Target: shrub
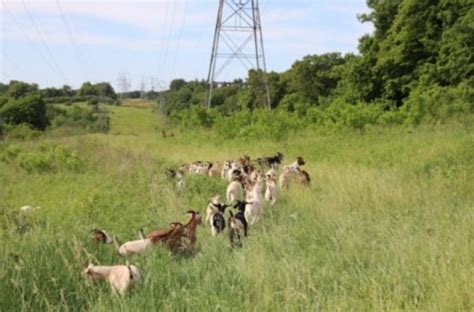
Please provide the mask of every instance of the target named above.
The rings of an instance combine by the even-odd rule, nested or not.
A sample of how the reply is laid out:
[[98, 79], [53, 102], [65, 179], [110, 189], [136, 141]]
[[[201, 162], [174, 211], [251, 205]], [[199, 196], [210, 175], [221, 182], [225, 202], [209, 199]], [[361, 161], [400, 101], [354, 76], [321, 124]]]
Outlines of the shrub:
[[46, 114], [46, 105], [40, 96], [35, 94], [30, 94], [17, 100], [10, 99], [0, 110], [0, 117], [8, 124], [16, 125], [24, 123], [29, 124], [33, 128], [40, 130], [44, 130], [49, 124]]
[[15, 164], [29, 173], [38, 172], [36, 173], [69, 171], [72, 172], [82, 172], [86, 164], [85, 160], [75, 152], [64, 146], [58, 145], [43, 145], [39, 146], [39, 150], [25, 150], [17, 145], [9, 145], [0, 156], [0, 160], [10, 164]]
[[23, 140], [30, 140], [34, 138], [39, 136], [41, 133], [40, 131], [33, 129], [31, 129], [30, 125], [23, 123], [22, 124], [16, 125], [6, 125], [5, 130], [6, 137], [10, 139]]
[[57, 110], [54, 118], [52, 121], [53, 128], [63, 127], [61, 126], [84, 129], [89, 132], [107, 132], [110, 127], [110, 120], [108, 114], [107, 109], [96, 105], [88, 107], [82, 107], [76, 104], [64, 110]]
[[424, 121], [432, 121], [437, 120], [444, 122], [450, 118], [461, 118], [474, 112], [474, 89], [467, 84], [461, 84], [455, 87], [444, 87], [438, 86], [420, 87], [412, 92], [403, 105], [401, 110], [406, 116], [406, 124], [417, 125]]
[[53, 161], [48, 155], [44, 155], [39, 153], [21, 153], [18, 158], [18, 165], [29, 173], [36, 172], [45, 172], [53, 170]]

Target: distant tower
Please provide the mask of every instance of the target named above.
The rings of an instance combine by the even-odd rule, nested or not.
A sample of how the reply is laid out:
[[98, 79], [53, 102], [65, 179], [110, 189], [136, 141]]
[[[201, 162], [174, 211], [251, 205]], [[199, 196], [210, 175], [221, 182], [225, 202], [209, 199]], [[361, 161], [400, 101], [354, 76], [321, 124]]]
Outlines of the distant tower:
[[211, 102], [213, 90], [216, 86], [223, 83], [216, 81], [220, 74], [231, 64], [233, 60], [238, 60], [247, 70], [254, 69], [257, 71], [261, 87], [261, 92], [260, 96], [263, 104], [267, 106], [271, 109], [269, 89], [266, 74], [266, 67], [261, 23], [258, 0], [219, 0], [219, 6], [215, 31], [208, 77], [209, 88], [207, 102], [207, 107], [211, 107]]

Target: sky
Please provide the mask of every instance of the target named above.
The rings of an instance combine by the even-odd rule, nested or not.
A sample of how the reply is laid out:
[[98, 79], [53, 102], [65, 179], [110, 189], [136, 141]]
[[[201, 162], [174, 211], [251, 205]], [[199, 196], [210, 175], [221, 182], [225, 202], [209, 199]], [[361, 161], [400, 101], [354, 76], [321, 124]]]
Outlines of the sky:
[[[207, 79], [219, 0], [143, 0], [139, 1], [119, 0], [84, 1], [74, 0], [1, 0], [0, 31], [0, 79], [3, 84], [15, 79], [38, 84], [42, 87], [59, 87], [66, 84], [78, 89], [84, 81], [97, 82], [108, 81], [117, 89], [119, 77], [126, 77], [131, 83], [131, 89], [159, 90], [168, 86], [171, 80], [181, 78], [188, 80]], [[356, 15], [368, 11], [365, 0], [260, 0], [259, 2], [267, 70], [281, 72], [289, 69], [295, 61], [307, 55], [331, 52], [357, 53], [358, 38], [373, 31], [373, 25], [359, 23]], [[247, 69], [238, 60], [234, 60], [215, 80], [224, 81], [246, 77]], [[234, 35], [228, 33], [231, 39], [239, 46], [246, 37], [238, 33]], [[225, 43], [220, 41], [220, 52], [225, 53]], [[253, 49], [252, 40], [242, 52]], [[227, 5], [224, 9], [224, 18], [230, 13]], [[246, 0], [226, 0], [232, 3]]]

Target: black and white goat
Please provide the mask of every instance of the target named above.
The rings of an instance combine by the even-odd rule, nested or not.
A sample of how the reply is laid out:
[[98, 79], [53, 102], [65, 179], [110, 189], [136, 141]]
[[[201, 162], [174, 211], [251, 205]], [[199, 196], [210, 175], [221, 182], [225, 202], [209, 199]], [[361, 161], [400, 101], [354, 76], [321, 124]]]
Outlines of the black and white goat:
[[216, 236], [224, 230], [226, 225], [224, 216], [225, 210], [226, 208], [230, 206], [230, 205], [220, 203], [216, 206], [217, 210], [217, 211], [212, 214], [210, 218], [211, 232], [211, 233], [214, 237]]
[[228, 219], [229, 231], [229, 235], [231, 246], [232, 247], [242, 246], [242, 238], [248, 236], [248, 225], [247, 221], [245, 217], [245, 210], [247, 205], [252, 203], [244, 201], [237, 201], [233, 207], [238, 209], [238, 211], [235, 215], [229, 210], [230, 216]]
[[276, 155], [272, 156], [266, 156], [259, 158], [256, 159], [257, 163], [263, 168], [268, 167], [277, 169], [281, 163], [284, 157], [283, 153], [277, 152]]

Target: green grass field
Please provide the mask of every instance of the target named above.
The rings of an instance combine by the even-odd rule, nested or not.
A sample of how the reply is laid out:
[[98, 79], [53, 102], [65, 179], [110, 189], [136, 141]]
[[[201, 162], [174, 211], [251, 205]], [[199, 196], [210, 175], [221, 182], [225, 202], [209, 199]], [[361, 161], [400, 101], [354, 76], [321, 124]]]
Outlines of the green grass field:
[[[415, 128], [374, 128], [364, 133], [342, 132], [324, 135], [306, 132], [284, 141], [223, 142], [205, 133], [176, 133], [175, 137], [163, 139], [160, 134], [165, 122], [146, 105], [141, 104], [111, 107], [111, 131], [107, 134], [92, 134], [65, 137], [45, 136], [29, 142], [0, 142], [0, 311], [78, 310], [101, 311], [241, 311], [391, 310], [468, 311], [474, 309], [474, 133], [471, 126], [452, 124]], [[252, 228], [243, 248], [230, 252], [227, 234], [213, 239], [206, 224], [198, 229], [199, 254], [191, 258], [176, 257], [160, 246], [145, 256], [133, 259], [142, 272], [142, 281], [128, 298], [117, 298], [105, 283], [87, 284], [81, 273], [81, 265], [88, 259], [104, 265], [125, 263], [111, 246], [93, 244], [89, 238], [89, 230], [98, 226], [115, 234], [123, 241], [137, 238], [139, 229], [151, 230], [168, 226], [171, 221], [186, 221], [185, 211], [189, 209], [204, 211], [208, 198], [216, 193], [225, 194], [226, 183], [218, 179], [194, 176], [186, 178], [187, 188], [185, 195], [178, 194], [173, 183], [166, 180], [163, 169], [186, 161], [235, 159], [244, 153], [256, 157], [283, 151], [289, 164], [295, 156], [304, 156], [313, 183], [309, 189], [296, 188], [280, 193], [279, 201], [273, 208], [265, 207], [261, 221]], [[42, 206], [31, 214], [21, 214], [18, 208], [24, 205]]]

